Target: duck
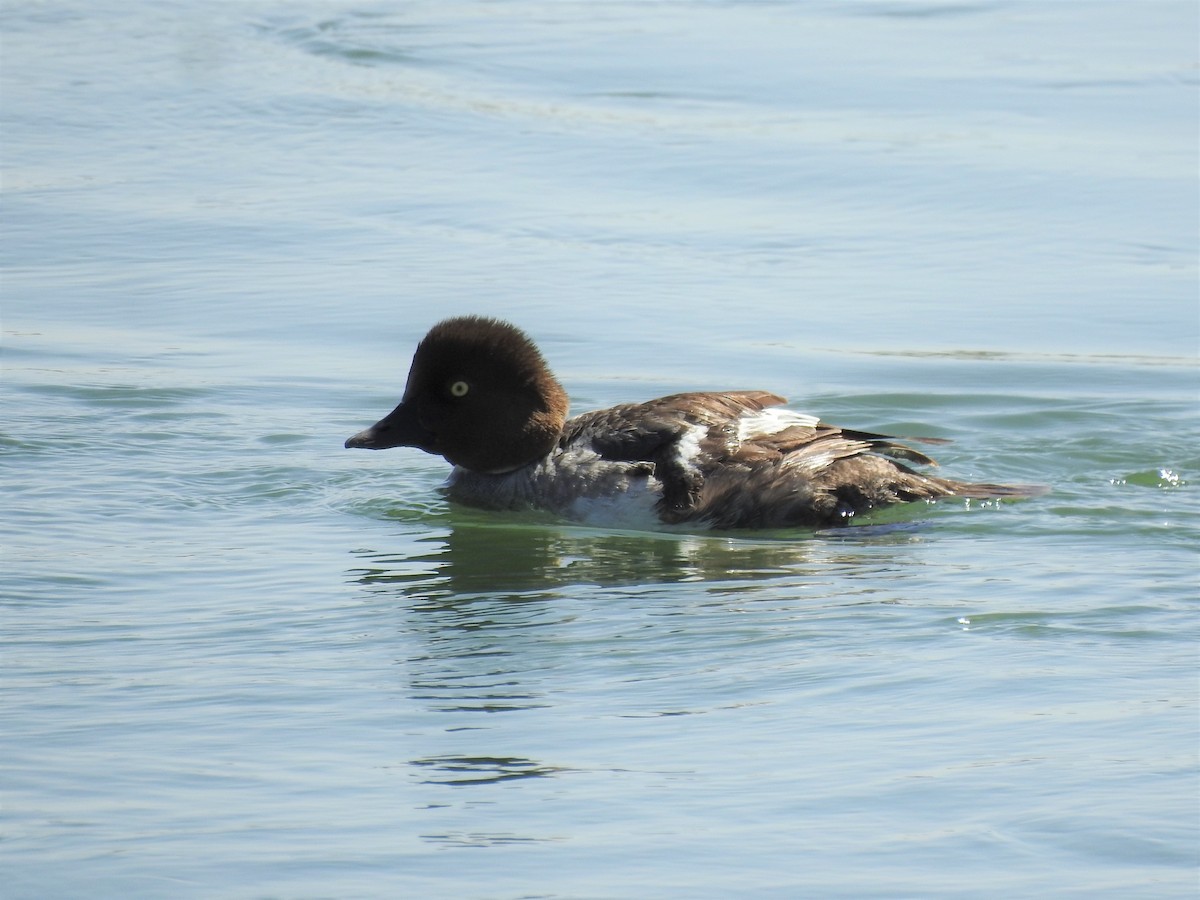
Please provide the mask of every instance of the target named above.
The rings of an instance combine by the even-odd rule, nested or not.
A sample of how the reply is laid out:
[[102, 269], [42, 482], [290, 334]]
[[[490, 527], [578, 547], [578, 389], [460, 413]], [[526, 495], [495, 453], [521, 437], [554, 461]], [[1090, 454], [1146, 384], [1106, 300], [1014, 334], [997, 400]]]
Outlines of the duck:
[[453, 468], [442, 490], [452, 502], [487, 510], [539, 510], [574, 523], [668, 529], [724, 530], [838, 527], [856, 522], [869, 512], [893, 505], [951, 498], [974, 499], [1023, 498], [1045, 492], [1040, 486], [962, 482], [918, 472], [915, 466], [936, 466], [935, 460], [904, 442], [946, 443], [937, 438], [900, 438], [839, 427], [786, 407], [786, 399], [764, 390], [685, 392], [569, 416], [569, 397], [533, 341], [518, 327], [496, 318], [466, 314], [435, 323], [416, 348], [401, 401], [387, 416], [347, 439], [344, 447], [378, 450], [408, 446], [445, 459]]

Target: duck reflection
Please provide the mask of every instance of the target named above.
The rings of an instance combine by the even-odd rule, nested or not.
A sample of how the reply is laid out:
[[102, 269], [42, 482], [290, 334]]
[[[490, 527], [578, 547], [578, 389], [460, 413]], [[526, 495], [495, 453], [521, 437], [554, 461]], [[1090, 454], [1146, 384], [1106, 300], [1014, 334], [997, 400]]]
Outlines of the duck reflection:
[[501, 522], [457, 510], [445, 516], [439, 527], [418, 540], [419, 552], [357, 551], [363, 565], [351, 570], [350, 578], [370, 590], [394, 589], [411, 600], [470, 598], [552, 593], [572, 585], [631, 586], [669, 583], [768, 579], [793, 572], [814, 557], [823, 565], [829, 561], [830, 551], [843, 542], [816, 542], [794, 532], [776, 539], [759, 534], [754, 540], [708, 535], [601, 531], [510, 517]]
[[[675, 651], [694, 652], [687, 617], [706, 607], [714, 611], [694, 623], [708, 628], [757, 598], [801, 604], [809, 586], [883, 564], [880, 545], [911, 540], [905, 533], [825, 539], [797, 533], [752, 539], [701, 535], [599, 531], [516, 517], [490, 517], [452, 507], [414, 522], [404, 521], [392, 549], [361, 549], [347, 576], [354, 586], [381, 601], [380, 609], [393, 620], [407, 696], [433, 715], [430, 753], [413, 753], [408, 762], [419, 783], [480, 791], [501, 783], [543, 784], [572, 770], [535, 756], [511, 756], [513, 747], [557, 747], [557, 713], [545, 714], [579, 693], [601, 699], [625, 696], [631, 683], [661, 677], [658, 662]], [[685, 701], [664, 703], [659, 699], [622, 708], [621, 715], [673, 716]], [[426, 835], [434, 841], [486, 843], [515, 836], [457, 832]]]
[[704, 536], [604, 532], [511, 518], [502, 521], [452, 509], [425, 523], [424, 532], [397, 551], [359, 550], [359, 564], [348, 572], [350, 579], [368, 593], [395, 595], [394, 613], [402, 618], [401, 629], [413, 643], [405, 660], [411, 696], [425, 703], [431, 711], [500, 713], [548, 706], [555, 687], [554, 672], [579, 651], [579, 640], [603, 640], [582, 610], [597, 590], [610, 596], [594, 598], [598, 606], [634, 602], [670, 615], [677, 600], [682, 607], [712, 592], [716, 602], [727, 603], [730, 585], [739, 585], [741, 590], [804, 570], [810, 551], [804, 542], [741, 541]]
[[547, 692], [555, 690], [552, 672], [586, 641], [604, 641], [604, 628], [625, 630], [628, 618], [612, 623], [613, 609], [632, 604], [646, 611], [640, 625], [686, 615], [700, 605], [739, 606], [761, 598], [800, 603], [809, 588], [887, 564], [877, 552], [881, 543], [912, 540], [902, 531], [874, 537], [864, 560], [864, 540], [799, 538], [750, 540], [703, 535], [599, 531], [507, 517], [503, 520], [453, 508], [424, 522], [421, 533], [397, 550], [358, 550], [359, 563], [348, 574], [351, 581], [370, 594], [395, 595], [394, 613], [402, 618], [401, 629], [415, 644], [407, 661], [413, 695], [439, 711], [502, 712], [548, 705]]

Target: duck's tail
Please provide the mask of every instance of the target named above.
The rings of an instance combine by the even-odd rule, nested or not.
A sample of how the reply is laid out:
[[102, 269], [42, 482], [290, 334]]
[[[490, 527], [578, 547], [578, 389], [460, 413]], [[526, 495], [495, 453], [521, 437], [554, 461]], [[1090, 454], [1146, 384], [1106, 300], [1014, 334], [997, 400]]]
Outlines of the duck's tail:
[[1034, 484], [1005, 484], [960, 482], [948, 479], [935, 478], [931, 479], [941, 483], [952, 495], [969, 499], [1025, 499], [1037, 497], [1049, 493], [1050, 487], [1046, 485]]

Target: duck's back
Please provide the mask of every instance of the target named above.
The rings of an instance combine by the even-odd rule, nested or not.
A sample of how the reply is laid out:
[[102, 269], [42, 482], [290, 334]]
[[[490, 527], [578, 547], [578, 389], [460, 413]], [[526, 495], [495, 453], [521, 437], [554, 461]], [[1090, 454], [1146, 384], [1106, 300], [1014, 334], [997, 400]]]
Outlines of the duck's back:
[[664, 524], [692, 524], [721, 529], [789, 527], [822, 527], [847, 524], [853, 517], [891, 504], [951, 496], [970, 497], [1027, 496], [1038, 491], [1026, 486], [972, 485], [923, 474], [904, 464], [937, 465], [929, 456], [888, 436], [838, 428], [804, 414], [777, 407], [784, 399], [764, 391], [677, 394], [641, 404], [631, 404], [586, 414], [568, 422], [560, 447], [587, 446], [605, 461], [643, 467], [662, 492], [656, 510]]

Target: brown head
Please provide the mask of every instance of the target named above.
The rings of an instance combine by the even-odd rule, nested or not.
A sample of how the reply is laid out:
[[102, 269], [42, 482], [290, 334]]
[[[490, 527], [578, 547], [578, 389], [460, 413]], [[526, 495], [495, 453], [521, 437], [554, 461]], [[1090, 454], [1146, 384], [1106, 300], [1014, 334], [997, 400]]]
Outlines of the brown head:
[[530, 339], [516, 327], [496, 319], [470, 316], [447, 319], [433, 327], [417, 347], [401, 403], [381, 421], [346, 440], [346, 448], [383, 449], [408, 445], [445, 458], [450, 463], [479, 473], [500, 473], [515, 470], [547, 454], [559, 439], [568, 409], [569, 398]]

